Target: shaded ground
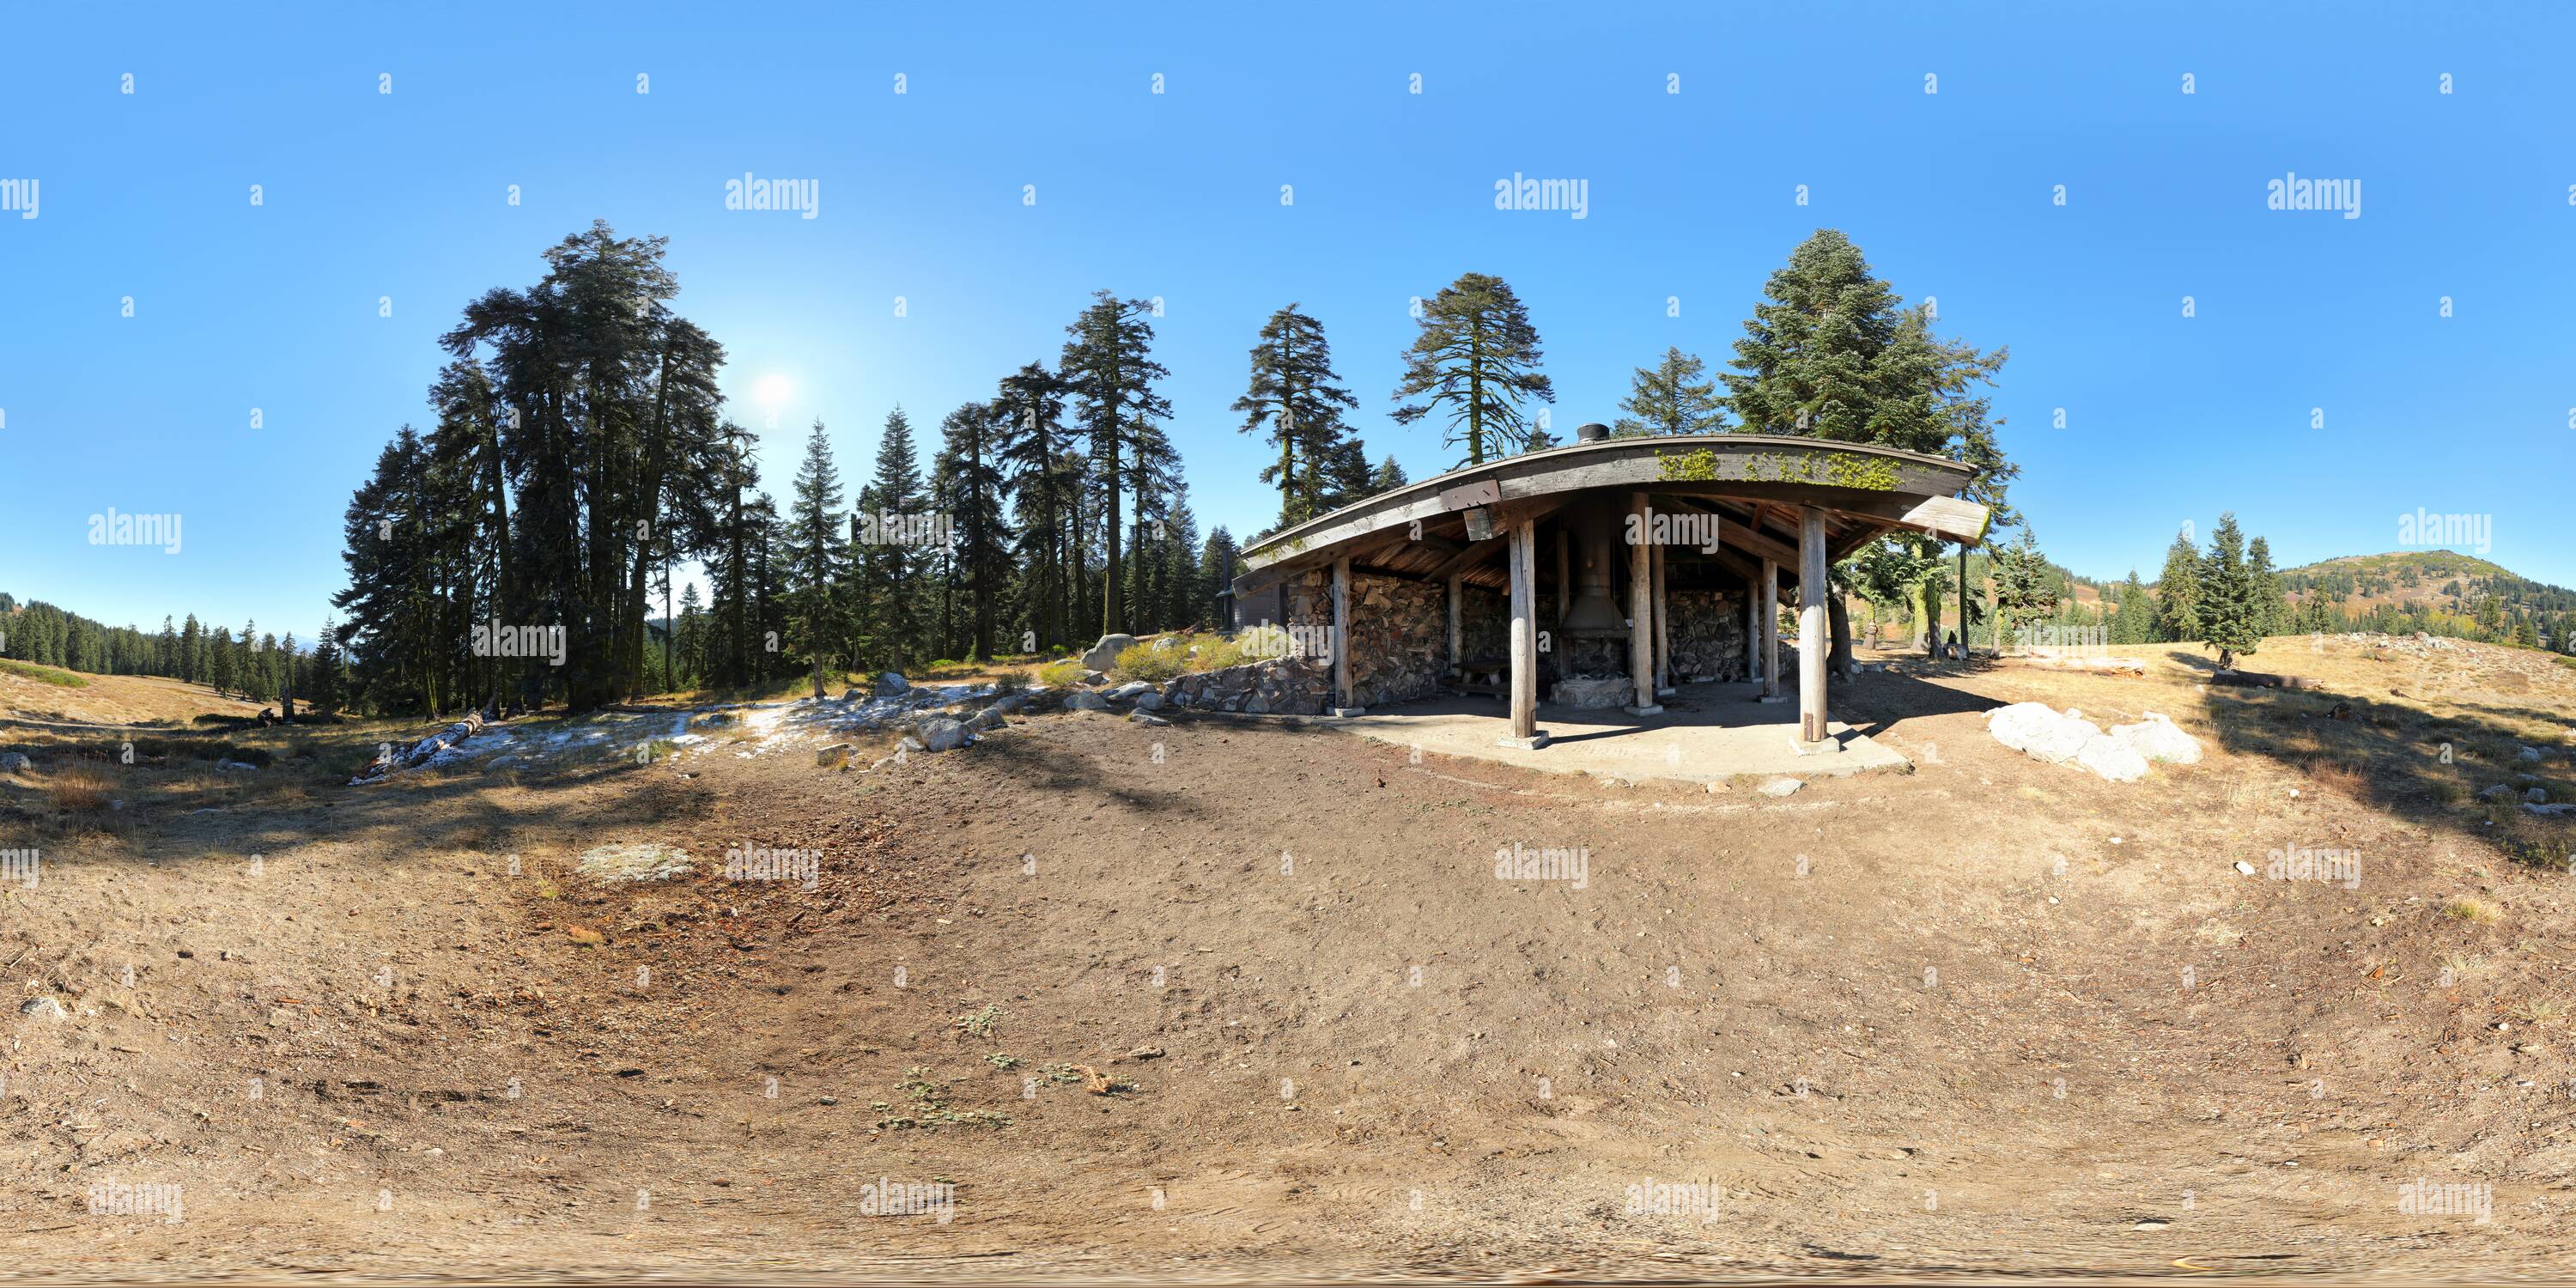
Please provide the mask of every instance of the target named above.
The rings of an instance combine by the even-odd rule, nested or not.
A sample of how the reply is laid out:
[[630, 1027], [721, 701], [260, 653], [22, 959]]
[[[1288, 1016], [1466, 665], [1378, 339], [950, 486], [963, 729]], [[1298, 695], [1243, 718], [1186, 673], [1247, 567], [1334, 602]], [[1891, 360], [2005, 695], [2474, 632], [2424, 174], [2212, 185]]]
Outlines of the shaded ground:
[[[1802, 754], [1793, 746], [1798, 728], [1795, 702], [1756, 703], [1760, 686], [1748, 683], [1684, 684], [1662, 700], [1663, 713], [1639, 718], [1618, 709], [1580, 709], [1542, 702], [1538, 727], [1550, 737], [1549, 745], [1535, 750], [1497, 746], [1509, 731], [1507, 703], [1488, 698], [1449, 696], [1395, 706], [1332, 722], [1331, 727], [1424, 753], [1494, 761], [1523, 768], [1596, 775], [1629, 783], [1650, 782], [1665, 786], [1707, 786], [1744, 778], [1749, 787], [1772, 775], [1835, 776], [1874, 771], [1905, 772], [1906, 760], [1837, 719], [1828, 723], [1828, 737], [1842, 749], [1829, 755]], [[1928, 714], [1954, 694], [1924, 685], [1924, 691], [1895, 699]], [[1918, 683], [1875, 675], [1859, 682], [1878, 687]]]
[[[254, 1269], [384, 1276], [563, 1273], [1011, 1278], [1062, 1275], [1915, 1275], [1997, 1271], [2567, 1277], [2576, 1173], [2576, 1063], [2567, 1054], [2576, 918], [2563, 873], [2512, 858], [2474, 796], [2498, 767], [2365, 756], [2416, 731], [2326, 716], [2272, 718], [2283, 696], [2202, 690], [2179, 654], [2142, 681], [2045, 673], [2007, 663], [1866, 678], [1837, 693], [1837, 713], [1915, 761], [1916, 773], [1814, 782], [1793, 798], [1626, 787], [1378, 746], [1315, 727], [1197, 716], [1157, 729], [1093, 714], [1037, 717], [966, 751], [856, 775], [717, 739], [645, 765], [618, 755], [517, 776], [453, 769], [362, 790], [299, 780], [216, 786], [265, 796], [199, 815], [181, 770], [135, 780], [126, 820], [86, 831], [51, 816], [41, 884], [0, 893], [0, 957], [20, 994], [62, 998], [68, 1021], [8, 1020], [0, 1240], [21, 1273], [122, 1277]], [[2121, 787], [1995, 745], [1975, 712], [2029, 697], [2106, 722], [2160, 709], [2212, 743], [2212, 759]], [[815, 879], [594, 887], [570, 871], [591, 844], [677, 843], [718, 867], [726, 853], [812, 853]], [[2463, 685], [2409, 718], [2523, 738], [2576, 706], [2539, 682], [2511, 696]], [[2306, 846], [2357, 851], [2357, 885], [2246, 878], [2230, 865]], [[91, 1213], [92, 1185], [179, 1184], [185, 1220]], [[875, 1216], [871, 1185], [950, 1185], [944, 1210]], [[2409, 1211], [2401, 1187], [2419, 1180], [2479, 1196], [2479, 1212]], [[2387, 664], [2322, 655], [2340, 684]], [[1555, 860], [1497, 877], [1497, 853]]]

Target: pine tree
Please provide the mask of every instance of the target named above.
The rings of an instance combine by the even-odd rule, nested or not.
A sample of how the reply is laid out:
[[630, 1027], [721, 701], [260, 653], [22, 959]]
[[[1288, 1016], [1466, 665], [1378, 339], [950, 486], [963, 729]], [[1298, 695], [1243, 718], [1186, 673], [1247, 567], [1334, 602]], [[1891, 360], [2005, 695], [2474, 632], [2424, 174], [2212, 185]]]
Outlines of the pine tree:
[[884, 421], [871, 482], [861, 492], [857, 526], [861, 534], [859, 555], [866, 598], [866, 633], [872, 642], [871, 665], [899, 669], [912, 663], [913, 651], [925, 643], [920, 602], [928, 588], [922, 584], [930, 553], [916, 548], [910, 539], [928, 514], [920, 463], [908, 417], [898, 405]]
[[1277, 486], [1281, 500], [1279, 527], [1293, 526], [1329, 509], [1321, 486], [1333, 473], [1324, 467], [1350, 437], [1342, 413], [1357, 406], [1357, 399], [1337, 383], [1323, 326], [1293, 303], [1270, 315], [1250, 353], [1250, 384], [1230, 409], [1246, 414], [1241, 433], [1267, 432], [1266, 442], [1278, 451], [1278, 460], [1260, 471], [1260, 480]]
[[2146, 592], [2134, 567], [2120, 591], [2120, 602], [2112, 624], [2112, 642], [2123, 645], [2136, 645], [2155, 642], [2155, 602]]
[[955, 564], [970, 608], [968, 619], [971, 630], [965, 657], [981, 663], [999, 652], [995, 638], [995, 610], [1005, 592], [1009, 566], [1002, 506], [1006, 488], [993, 448], [1001, 430], [995, 411], [987, 403], [966, 403], [943, 419], [943, 441], [937, 464], [948, 490], [942, 508], [951, 521]]
[[205, 654], [205, 633], [194, 613], [185, 616], [180, 636], [180, 676], [187, 684], [199, 683], [207, 673]]
[[788, 551], [786, 572], [795, 600], [796, 641], [809, 658], [814, 699], [825, 698], [824, 665], [843, 637], [841, 603], [845, 578], [840, 537], [844, 517], [840, 509], [843, 495], [823, 421], [814, 421], [804, 457], [794, 481], [791, 544]]
[[1368, 495], [1381, 494], [1408, 485], [1410, 479], [1391, 452], [1371, 473], [1368, 485]]
[[2259, 634], [2266, 636], [2280, 634], [2289, 629], [2289, 607], [2283, 592], [2279, 575], [2273, 564], [2267, 539], [2259, 535], [2251, 539], [2247, 554], [2249, 578], [2252, 584], [2256, 604]]
[[1153, 421], [1170, 416], [1170, 404], [1153, 386], [1169, 372], [1151, 358], [1153, 304], [1146, 300], [1120, 300], [1104, 289], [1067, 329], [1068, 337], [1058, 369], [1090, 444], [1092, 461], [1102, 488], [1101, 529], [1105, 543], [1102, 601], [1102, 634], [1120, 633], [1125, 619], [1120, 590], [1127, 573], [1121, 559], [1121, 488], [1128, 482], [1126, 444], [1149, 430]]
[[1885, 446], [1950, 457], [1976, 469], [1966, 497], [1987, 506], [1997, 528], [2019, 521], [2007, 502], [2008, 484], [2019, 472], [1997, 443], [1990, 396], [1984, 393], [2008, 358], [2008, 351], [1985, 352], [1934, 336], [1925, 309], [1905, 309], [1888, 283], [1875, 277], [1860, 250], [1837, 230], [1819, 230], [1793, 251], [1788, 265], [1772, 274], [1742, 338], [1734, 342], [1735, 369], [1720, 376], [1730, 389], [1723, 405], [1740, 419], [1743, 432], [1804, 436]]
[[[1232, 580], [1239, 570], [1239, 549], [1229, 530], [1221, 525], [1209, 533], [1201, 548], [1199, 559], [1199, 577], [1210, 599], [1210, 611], [1214, 614], [1213, 600], [1216, 595], [1230, 591]], [[1221, 628], [1231, 625], [1221, 619], [1214, 623]]]
[[2231, 511], [2222, 515], [2199, 566], [2199, 642], [2217, 651], [2220, 670], [2232, 670], [2238, 653], [2253, 655], [2262, 640], [2260, 595], [2245, 556], [2243, 536]]
[[1631, 393], [1618, 404], [1628, 415], [1613, 422], [1612, 429], [1619, 435], [1674, 435], [1716, 433], [1725, 430], [1724, 399], [1716, 393], [1716, 381], [1702, 378], [1706, 362], [1672, 345], [1654, 368], [1638, 368], [1633, 372]]
[[2017, 541], [2002, 551], [1993, 561], [1993, 587], [2002, 630], [2016, 633], [2029, 624], [2058, 614], [2061, 603], [2054, 585], [2055, 579], [2035, 540], [2035, 533], [2026, 522]]
[[2201, 639], [2201, 594], [2200, 559], [2187, 537], [2178, 534], [2171, 546], [2157, 586], [2158, 607], [2155, 619], [2161, 640], [2168, 642], [2196, 642]]
[[1081, 505], [1082, 472], [1079, 459], [1068, 454], [1062, 418], [1062, 389], [1041, 364], [1031, 363], [1001, 381], [991, 405], [997, 439], [993, 449], [1005, 477], [1013, 515], [1012, 552], [1022, 573], [1020, 614], [1033, 644], [1041, 648], [1066, 643], [1071, 637], [1074, 603], [1082, 580], [1079, 555], [1070, 530]]
[[1417, 339], [1404, 355], [1406, 369], [1393, 394], [1396, 399], [1421, 398], [1398, 407], [1394, 421], [1405, 426], [1438, 412], [1447, 419], [1443, 445], [1465, 444], [1465, 464], [1479, 464], [1527, 448], [1531, 438], [1530, 419], [1521, 408], [1529, 399], [1553, 403], [1552, 380], [1537, 370], [1544, 359], [1539, 338], [1514, 290], [1501, 278], [1470, 271], [1420, 305]]

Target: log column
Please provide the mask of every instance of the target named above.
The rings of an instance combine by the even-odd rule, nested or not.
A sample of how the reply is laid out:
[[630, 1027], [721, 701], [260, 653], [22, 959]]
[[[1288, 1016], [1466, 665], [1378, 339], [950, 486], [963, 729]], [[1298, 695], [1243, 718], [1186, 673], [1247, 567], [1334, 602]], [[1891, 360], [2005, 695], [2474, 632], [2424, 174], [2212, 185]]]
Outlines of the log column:
[[1521, 521], [1510, 528], [1508, 547], [1510, 617], [1510, 728], [1508, 736], [1499, 740], [1501, 745], [1529, 749], [1545, 746], [1547, 735], [1536, 727], [1536, 695], [1537, 667], [1535, 601], [1535, 531], [1533, 522]]
[[1626, 709], [1629, 714], [1640, 716], [1660, 714], [1662, 709], [1656, 700], [1655, 652], [1653, 637], [1654, 617], [1651, 568], [1653, 546], [1647, 494], [1631, 492], [1629, 509], [1633, 522], [1629, 525], [1638, 540], [1628, 550], [1630, 667], [1636, 701]]
[[1778, 563], [1766, 557], [1762, 562], [1758, 589], [1758, 650], [1761, 660], [1761, 691], [1757, 701], [1764, 703], [1778, 703], [1784, 701], [1779, 682], [1779, 650], [1777, 602]]
[[1651, 591], [1654, 626], [1654, 672], [1657, 697], [1673, 692], [1673, 686], [1666, 570], [1666, 550], [1660, 542], [1651, 546]]
[[1745, 640], [1744, 651], [1747, 669], [1746, 680], [1756, 684], [1761, 682], [1763, 671], [1760, 649], [1760, 617], [1761, 591], [1753, 576], [1747, 575], [1745, 579], [1746, 586], [1745, 607]]
[[1332, 678], [1336, 702], [1336, 714], [1355, 714], [1351, 690], [1349, 655], [1350, 623], [1350, 560], [1342, 556], [1333, 562], [1332, 598], [1333, 604]]
[[1799, 514], [1800, 540], [1799, 737], [1805, 751], [1839, 750], [1839, 745], [1829, 741], [1827, 708], [1828, 600], [1825, 515], [1815, 507], [1801, 507]]
[[1463, 666], [1462, 639], [1462, 579], [1460, 575], [1453, 574], [1447, 580], [1447, 603], [1448, 659], [1452, 666]]

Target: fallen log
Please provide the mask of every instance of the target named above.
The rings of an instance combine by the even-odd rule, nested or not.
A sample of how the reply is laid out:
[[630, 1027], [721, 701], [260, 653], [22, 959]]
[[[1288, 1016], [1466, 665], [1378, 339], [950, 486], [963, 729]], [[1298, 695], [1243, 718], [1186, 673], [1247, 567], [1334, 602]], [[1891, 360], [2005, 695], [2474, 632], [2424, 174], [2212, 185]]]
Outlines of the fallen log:
[[2309, 677], [2276, 675], [2243, 671], [2222, 670], [2212, 673], [2210, 683], [2243, 687], [2276, 688], [2309, 691], [2323, 691], [2323, 683]]

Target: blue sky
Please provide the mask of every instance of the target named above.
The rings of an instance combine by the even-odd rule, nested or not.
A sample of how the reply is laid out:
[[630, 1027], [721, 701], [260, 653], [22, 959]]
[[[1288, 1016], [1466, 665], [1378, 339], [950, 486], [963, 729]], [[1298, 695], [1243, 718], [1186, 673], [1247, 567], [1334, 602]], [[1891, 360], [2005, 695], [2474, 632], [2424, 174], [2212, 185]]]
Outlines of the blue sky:
[[[186, 611], [311, 638], [338, 586], [341, 508], [397, 425], [424, 425], [437, 336], [482, 289], [534, 282], [542, 249], [593, 220], [669, 237], [680, 310], [725, 343], [738, 416], [759, 425], [758, 380], [787, 382], [763, 468], [781, 490], [813, 417], [829, 424], [846, 479], [867, 469], [886, 409], [901, 402], [924, 427], [1025, 361], [1056, 359], [1064, 327], [1094, 288], [1165, 299], [1158, 350], [1198, 514], [1247, 534], [1277, 508], [1254, 477], [1264, 453], [1230, 410], [1263, 317], [1293, 300], [1326, 323], [1373, 460], [1390, 451], [1418, 478], [1451, 462], [1434, 429], [1389, 420], [1410, 301], [1473, 269], [1511, 280], [1544, 338], [1558, 427], [1613, 417], [1632, 370], [1674, 344], [1722, 363], [1767, 274], [1815, 227], [1844, 229], [1905, 297], [1936, 296], [1945, 332], [2013, 352], [1996, 395], [2022, 507], [2053, 557], [2088, 575], [2152, 574], [2174, 530], [2231, 508], [2288, 563], [2396, 548], [2401, 512], [2492, 514], [2494, 559], [2526, 575], [2576, 585], [2567, 513], [2576, 456], [2576, 81], [2563, 67], [2576, 22], [2550, 6], [2153, 5], [1478, 6], [482, 7], [251, 12], [11, 6], [0, 21], [0, 177], [38, 180], [38, 218], [0, 211], [0, 491], [11, 505], [0, 588], [123, 624]], [[820, 217], [723, 209], [723, 182], [746, 174], [819, 181]], [[2266, 209], [2266, 182], [2293, 174], [2360, 181], [2360, 217]], [[1493, 183], [1516, 174], [1586, 181], [1587, 215], [1495, 210]], [[181, 514], [182, 552], [88, 544], [91, 514]]]

